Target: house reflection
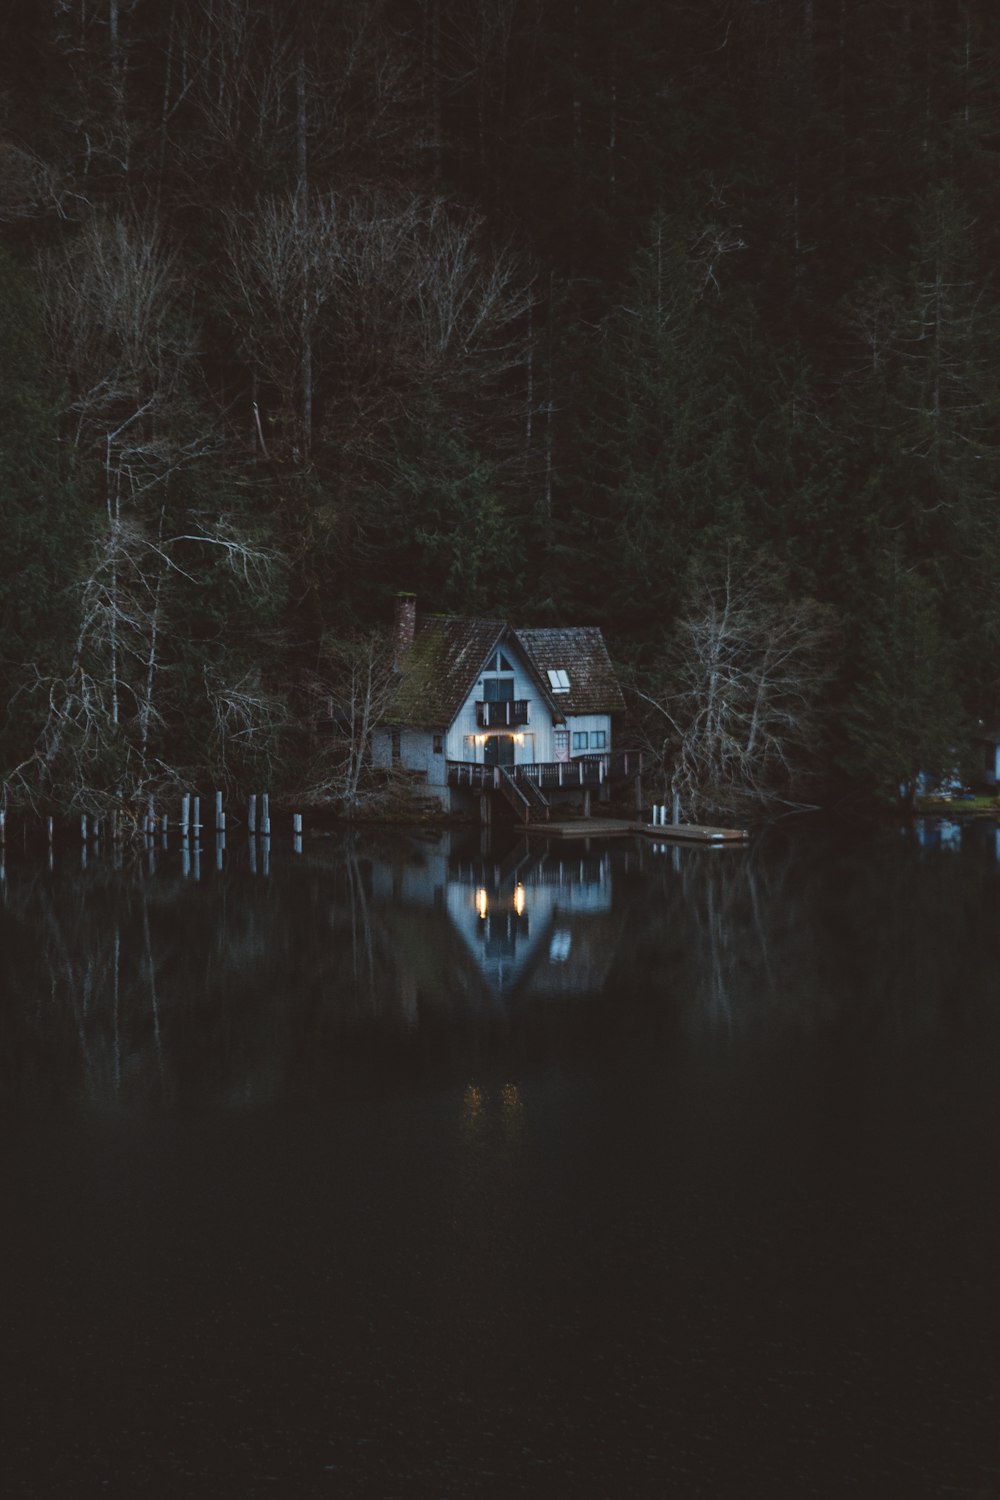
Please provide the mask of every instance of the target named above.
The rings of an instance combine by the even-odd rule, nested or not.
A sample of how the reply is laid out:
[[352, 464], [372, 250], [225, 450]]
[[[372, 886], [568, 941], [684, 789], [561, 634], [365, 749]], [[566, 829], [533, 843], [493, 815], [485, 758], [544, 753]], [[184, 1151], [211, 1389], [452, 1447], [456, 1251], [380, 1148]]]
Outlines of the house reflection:
[[[451, 939], [450, 978], [446, 982], [454, 991], [457, 968], [476, 972], [481, 990], [494, 1001], [591, 992], [603, 983], [614, 955], [620, 922], [614, 914], [612, 899], [613, 866], [610, 852], [523, 843], [498, 860], [490, 854], [461, 852], [461, 841], [447, 837], [411, 865], [393, 871], [392, 884], [375, 893], [397, 910], [420, 909], [446, 917]], [[396, 948], [399, 964], [407, 965], [407, 943]], [[468, 984], [457, 986], [468, 995]]]

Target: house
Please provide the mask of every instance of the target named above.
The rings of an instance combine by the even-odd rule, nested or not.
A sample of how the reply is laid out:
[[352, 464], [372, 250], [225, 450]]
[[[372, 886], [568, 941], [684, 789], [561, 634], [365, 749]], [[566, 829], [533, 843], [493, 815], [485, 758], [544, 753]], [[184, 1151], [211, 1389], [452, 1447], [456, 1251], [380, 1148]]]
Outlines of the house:
[[[637, 777], [640, 758], [617, 755], [613, 746], [613, 717], [624, 709], [623, 697], [599, 627], [521, 628], [501, 619], [419, 614], [413, 595], [398, 597], [393, 642], [398, 681], [390, 707], [372, 737], [375, 766], [413, 773], [446, 810], [469, 810], [471, 797], [500, 796], [524, 822], [547, 817], [550, 804], [575, 794], [589, 812], [591, 790], [606, 798], [609, 784], [621, 776]], [[491, 816], [485, 800], [480, 813]]]

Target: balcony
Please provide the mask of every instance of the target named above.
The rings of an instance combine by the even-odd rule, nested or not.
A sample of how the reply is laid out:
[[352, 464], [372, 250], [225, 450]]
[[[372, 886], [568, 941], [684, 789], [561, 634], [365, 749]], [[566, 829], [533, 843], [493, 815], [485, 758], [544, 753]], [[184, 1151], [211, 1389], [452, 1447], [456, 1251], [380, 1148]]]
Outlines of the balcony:
[[492, 729], [527, 725], [529, 700], [505, 700], [501, 701], [476, 701], [476, 723], [479, 728]]

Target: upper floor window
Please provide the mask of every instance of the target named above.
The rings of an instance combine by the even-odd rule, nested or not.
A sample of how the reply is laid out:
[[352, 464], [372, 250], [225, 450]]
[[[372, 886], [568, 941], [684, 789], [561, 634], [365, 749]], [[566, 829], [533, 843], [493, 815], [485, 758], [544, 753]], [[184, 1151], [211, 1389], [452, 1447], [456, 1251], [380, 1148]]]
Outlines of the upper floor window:
[[432, 749], [434, 754], [442, 754], [444, 746], [444, 738], [442, 733], [433, 733], [432, 740]]
[[484, 668], [484, 672], [513, 672], [514, 668], [507, 658], [503, 653], [498, 651], [489, 660]]
[[570, 684], [567, 671], [563, 669], [547, 669], [547, 675], [551, 688], [554, 693], [564, 693], [570, 691]]

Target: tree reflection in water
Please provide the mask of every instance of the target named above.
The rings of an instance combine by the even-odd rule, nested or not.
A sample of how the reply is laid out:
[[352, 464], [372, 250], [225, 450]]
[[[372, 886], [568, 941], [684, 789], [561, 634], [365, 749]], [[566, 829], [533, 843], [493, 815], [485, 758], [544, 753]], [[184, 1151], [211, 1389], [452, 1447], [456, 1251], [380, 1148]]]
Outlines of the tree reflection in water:
[[109, 1106], [203, 1098], [239, 1103], [308, 1093], [350, 1078], [390, 1083], [400, 1059], [444, 1062], [458, 1051], [508, 1046], [529, 1027], [540, 1034], [568, 1015], [583, 1025], [580, 1002], [599, 998], [599, 1023], [614, 1028], [627, 1013], [722, 1038], [763, 1026], [821, 1027], [847, 1012], [909, 1030], [987, 1000], [983, 977], [1000, 957], [993, 915], [998, 875], [992, 831], [971, 830], [962, 847], [923, 847], [911, 831], [864, 838], [781, 824], [742, 849], [669, 847], [638, 841], [599, 845], [515, 842], [483, 853], [475, 835], [316, 840], [300, 858], [276, 849], [267, 876], [238, 849], [198, 880], [178, 852], [143, 853], [121, 862], [93, 858], [75, 874], [24, 865], [9, 869], [2, 904], [3, 1041], [0, 1083], [6, 1093], [50, 1100], [71, 1097]]

